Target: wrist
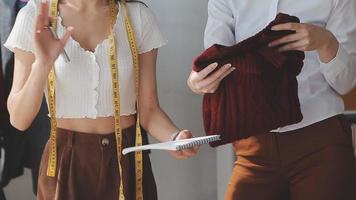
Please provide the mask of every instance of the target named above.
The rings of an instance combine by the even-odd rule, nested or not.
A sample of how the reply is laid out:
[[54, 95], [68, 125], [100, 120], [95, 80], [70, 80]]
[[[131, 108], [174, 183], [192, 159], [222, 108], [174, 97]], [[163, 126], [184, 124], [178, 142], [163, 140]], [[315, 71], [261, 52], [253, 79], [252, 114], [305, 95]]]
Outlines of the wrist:
[[336, 38], [330, 31], [326, 31], [326, 38], [328, 38], [324, 41], [326, 41], [318, 50], [320, 61], [324, 63], [328, 63], [329, 62], [336, 57], [339, 46], [339, 44]]
[[49, 67], [53, 66], [53, 62], [50, 62], [43, 59], [35, 59], [34, 63], [33, 64], [39, 65], [43, 67]]
[[36, 72], [37, 73], [43, 74], [43, 75], [47, 76], [52, 68], [52, 65], [47, 62], [41, 61], [43, 60], [38, 60], [36, 59], [34, 63], [32, 65], [32, 70]]

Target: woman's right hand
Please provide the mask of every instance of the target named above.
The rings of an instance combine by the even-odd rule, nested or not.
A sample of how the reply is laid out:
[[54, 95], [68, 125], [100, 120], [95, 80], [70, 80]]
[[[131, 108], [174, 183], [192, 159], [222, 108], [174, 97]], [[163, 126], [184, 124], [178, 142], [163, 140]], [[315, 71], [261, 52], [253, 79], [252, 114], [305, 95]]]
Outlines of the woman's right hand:
[[218, 65], [218, 63], [213, 63], [208, 66], [199, 72], [192, 71], [187, 81], [187, 83], [190, 89], [194, 92], [198, 94], [213, 93], [216, 91], [221, 81], [228, 75], [233, 71], [235, 70], [235, 67], [232, 67], [231, 64], [227, 64], [223, 66], [218, 70], [215, 72], [211, 74], [210, 73], [215, 70]]
[[36, 62], [40, 63], [45, 66], [48, 73], [51, 69], [55, 61], [63, 50], [65, 45], [72, 33], [74, 28], [69, 26], [67, 31], [62, 38], [56, 39], [49, 28], [50, 21], [55, 19], [50, 18], [48, 14], [49, 10], [48, 9], [48, 2], [41, 2], [35, 25], [34, 39], [35, 53]]

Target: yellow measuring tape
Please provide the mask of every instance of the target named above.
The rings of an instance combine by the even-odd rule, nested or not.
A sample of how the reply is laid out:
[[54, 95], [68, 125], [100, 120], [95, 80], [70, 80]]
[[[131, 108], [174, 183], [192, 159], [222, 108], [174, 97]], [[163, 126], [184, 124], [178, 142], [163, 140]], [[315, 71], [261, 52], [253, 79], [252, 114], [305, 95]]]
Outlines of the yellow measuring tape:
[[[56, 117], [55, 112], [56, 114], [55, 107], [55, 80], [54, 65], [51, 70], [48, 77], [47, 86], [49, 102], [49, 107], [51, 119], [50, 143], [50, 148], [48, 165], [47, 170], [47, 176], [54, 177], [56, 168], [57, 160], [56, 138], [56, 130], [57, 124]], [[50, 16], [56, 17], [57, 15], [57, 10], [58, 0], [53, 0], [50, 5]], [[57, 29], [57, 22], [52, 20], [50, 24], [54, 31], [58, 30]]]
[[[136, 123], [136, 139], [135, 146], [141, 146], [142, 144], [142, 136], [140, 124], [140, 116], [138, 111], [139, 107], [139, 94], [140, 78], [139, 63], [138, 52], [136, 44], [137, 44], [134, 35], [134, 31], [133, 31], [128, 13], [126, 9], [126, 1], [124, 0], [124, 4], [123, 8], [125, 16], [125, 25], [132, 55], [132, 61], [134, 66], [135, 72], [135, 90], [137, 101], [137, 105], [136, 106], [137, 110]], [[136, 200], [143, 200], [143, 158], [142, 151], [139, 151], [135, 152], [135, 167], [136, 187]]]
[[[110, 46], [109, 53], [109, 57], [112, 79], [113, 99], [115, 123], [115, 133], [117, 148], [118, 165], [120, 176], [120, 187], [118, 188], [119, 194], [119, 200], [125, 200], [122, 177], [121, 155], [122, 147], [122, 131], [120, 121], [120, 103], [119, 74], [119, 70], [116, 45], [113, 29], [110, 28], [109, 42]], [[125, 17], [124, 21], [129, 42], [132, 55], [132, 60], [135, 71], [135, 91], [137, 99], [137, 103], [136, 110], [137, 108], [136, 125], [136, 146], [142, 145], [142, 137], [140, 125], [139, 107], [138, 107], [140, 79], [139, 68], [139, 61], [137, 47], [133, 29], [132, 28], [126, 7], [126, 1], [119, 5], [122, 6]], [[48, 77], [48, 90], [49, 104], [51, 119], [50, 147], [48, 167], [47, 170], [47, 176], [54, 177], [56, 173], [57, 154], [56, 145], [56, 129], [57, 125], [55, 111], [55, 79], [54, 66]], [[142, 152], [136, 152], [135, 157], [136, 194], [136, 200], [143, 200], [143, 159]], [[112, 0], [110, 2], [111, 28], [113, 26], [116, 20], [116, 3]], [[58, 0], [52, 0], [50, 7], [50, 16], [56, 17], [58, 13]], [[56, 31], [57, 25], [56, 21], [51, 23], [52, 28]]]

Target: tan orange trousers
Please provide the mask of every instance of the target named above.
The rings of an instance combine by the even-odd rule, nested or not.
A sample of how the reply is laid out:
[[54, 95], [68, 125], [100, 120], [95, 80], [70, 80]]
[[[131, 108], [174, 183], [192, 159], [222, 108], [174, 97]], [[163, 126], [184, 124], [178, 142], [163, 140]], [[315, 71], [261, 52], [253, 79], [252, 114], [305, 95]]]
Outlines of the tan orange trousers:
[[341, 115], [339, 115], [301, 129], [285, 133], [269, 133], [237, 141], [233, 143], [237, 158], [226, 194], [225, 200], [356, 200], [356, 159], [353, 152], [351, 126]]
[[[57, 172], [55, 177], [48, 177], [46, 173], [48, 158], [49, 144], [46, 145], [42, 158], [39, 175], [37, 200], [118, 200], [120, 176], [117, 159], [115, 134], [110, 134], [106, 135], [82, 133], [61, 129], [57, 129]], [[135, 154], [133, 153], [122, 157], [121, 163], [123, 172], [123, 184], [126, 200], [135, 200]], [[143, 152], [143, 190], [144, 200], [157, 200], [157, 195], [156, 184], [153, 175], [150, 160], [147, 151]], [[135, 146], [135, 126], [123, 130], [123, 147]]]

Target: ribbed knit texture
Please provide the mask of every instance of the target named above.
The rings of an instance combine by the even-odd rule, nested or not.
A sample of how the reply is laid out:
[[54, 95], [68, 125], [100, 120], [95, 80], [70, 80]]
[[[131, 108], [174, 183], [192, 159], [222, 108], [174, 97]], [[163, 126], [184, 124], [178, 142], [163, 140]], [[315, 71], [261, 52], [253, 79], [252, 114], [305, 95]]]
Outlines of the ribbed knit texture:
[[[56, 114], [58, 118], [91, 118], [113, 116], [114, 112], [112, 96], [112, 91], [111, 72], [109, 64], [109, 42], [107, 38], [96, 46], [94, 52], [84, 50], [77, 41], [71, 37], [65, 47], [65, 49], [71, 59], [70, 63], [65, 63], [62, 57], [58, 58], [55, 63], [56, 85]], [[119, 11], [114, 29], [115, 37], [117, 44], [117, 53], [120, 75], [121, 115], [128, 115], [136, 113], [136, 103], [134, 71], [131, 52], [124, 22], [124, 13], [119, 6]], [[159, 29], [154, 15], [149, 9], [140, 3], [127, 3], [128, 9], [130, 15], [132, 24], [136, 37], [139, 53], [144, 53], [156, 48], [163, 46], [166, 42]], [[40, 0], [30, 0], [28, 4], [19, 12], [13, 29], [5, 45], [8, 48], [13, 51], [16, 47], [29, 52], [34, 52], [33, 38], [34, 22]], [[57, 26], [58, 24], [57, 32], [60, 37], [64, 35], [65, 29], [62, 22], [62, 18], [58, 17]], [[47, 89], [44, 90], [48, 101]]]
[[211, 143], [212, 146], [217, 146], [254, 135], [266, 133], [274, 129], [302, 121], [302, 116], [298, 96], [297, 77], [303, 65], [304, 53], [297, 51], [291, 51], [283, 53], [279, 53], [275, 49], [267, 47], [267, 43], [294, 32], [288, 31], [280, 31], [278, 32], [270, 30], [273, 25], [289, 22], [299, 22], [299, 19], [285, 14], [278, 14], [275, 20], [269, 24], [266, 28], [257, 34], [231, 47], [226, 47], [219, 45], [214, 45], [205, 51], [194, 61], [193, 70], [200, 71], [211, 63], [218, 62], [220, 67], [230, 62], [237, 69], [222, 81], [217, 91], [213, 94], [208, 94], [204, 95], [203, 104], [203, 115], [205, 131], [207, 135], [221, 134], [221, 141]]

